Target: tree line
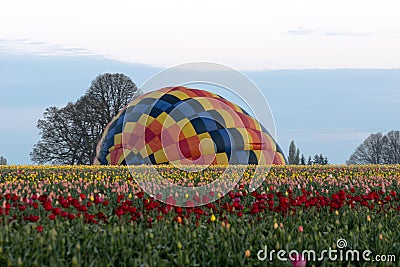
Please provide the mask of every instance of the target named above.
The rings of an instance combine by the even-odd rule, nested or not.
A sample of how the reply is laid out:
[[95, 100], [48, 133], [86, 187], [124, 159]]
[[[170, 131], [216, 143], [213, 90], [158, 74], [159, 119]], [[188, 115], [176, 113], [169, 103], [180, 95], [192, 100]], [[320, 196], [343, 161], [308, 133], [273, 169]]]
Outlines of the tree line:
[[315, 154], [313, 158], [310, 155], [306, 161], [306, 159], [304, 155], [302, 153], [300, 157], [300, 150], [295, 144], [294, 140], [292, 140], [289, 146], [288, 160], [288, 164], [295, 165], [326, 165], [329, 163], [327, 157], [322, 155], [323, 154]]
[[375, 133], [370, 135], [358, 146], [353, 154], [349, 158], [346, 163], [349, 164], [400, 164], [400, 131], [393, 130], [385, 134], [379, 133]]
[[105, 73], [96, 77], [92, 82], [90, 87], [83, 96], [61, 108], [53, 106], [47, 108], [43, 115], [45, 118], [38, 120], [37, 126], [40, 132], [40, 140], [34, 145], [33, 150], [30, 154], [32, 161], [39, 164], [92, 164], [95, 157], [97, 144], [103, 133], [107, 125], [118, 112], [127, 105], [134, 98], [142, 93], [132, 81], [130, 78], [123, 74], [116, 73], [116, 74]]

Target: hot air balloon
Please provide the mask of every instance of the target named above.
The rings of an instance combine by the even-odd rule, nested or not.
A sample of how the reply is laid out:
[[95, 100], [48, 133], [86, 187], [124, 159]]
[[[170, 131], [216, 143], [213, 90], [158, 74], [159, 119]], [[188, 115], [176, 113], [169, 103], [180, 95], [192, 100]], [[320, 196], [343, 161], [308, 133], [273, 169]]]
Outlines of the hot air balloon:
[[140, 96], [133, 101], [116, 115], [106, 128], [98, 144], [95, 164], [108, 165], [168, 164], [223, 164], [285, 164], [286, 160], [281, 149], [265, 128], [258, 121], [237, 105], [216, 94], [203, 90], [180, 86], [160, 89]]

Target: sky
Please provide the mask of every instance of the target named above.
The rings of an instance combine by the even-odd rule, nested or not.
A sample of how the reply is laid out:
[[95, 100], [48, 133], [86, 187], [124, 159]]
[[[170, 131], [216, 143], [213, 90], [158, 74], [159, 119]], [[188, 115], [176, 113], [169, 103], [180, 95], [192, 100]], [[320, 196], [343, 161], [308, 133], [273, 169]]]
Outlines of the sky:
[[163, 67], [194, 61], [207, 61], [225, 64], [238, 69], [253, 70], [291, 68], [398, 68], [400, 64], [400, 19], [398, 15], [400, 8], [398, 1], [344, 0], [326, 1], [313, 0], [291, 1], [270, 1], [266, 0], [242, 1], [223, 0], [185, 1], [176, 0], [164, 1], [90, 1], [64, 0], [28, 1], [15, 0], [2, 3], [0, 11], [0, 44], [2, 51], [29, 50], [44, 54], [68, 53], [73, 54], [94, 54], [117, 60]]
[[344, 163], [359, 143], [372, 132], [385, 132], [399, 127], [395, 116], [400, 110], [400, 18], [400, 5], [395, 1], [279, 1], [195, 1], [166, 1], [10, 1], [3, 3], [0, 12], [0, 152], [11, 164], [30, 164], [29, 153], [39, 137], [35, 124], [46, 108], [53, 105], [62, 106], [82, 95], [96, 76], [105, 72], [123, 72], [139, 85], [159, 71], [178, 64], [200, 61], [223, 64], [243, 72], [257, 84], [267, 99], [274, 116], [277, 140], [286, 153], [290, 141], [294, 139], [305, 156], [323, 153], [332, 163]]

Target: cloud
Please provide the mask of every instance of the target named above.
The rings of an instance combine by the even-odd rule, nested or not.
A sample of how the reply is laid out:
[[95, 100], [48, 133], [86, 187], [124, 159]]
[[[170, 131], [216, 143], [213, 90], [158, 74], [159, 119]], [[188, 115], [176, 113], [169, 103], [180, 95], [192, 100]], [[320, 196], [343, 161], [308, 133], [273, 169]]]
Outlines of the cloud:
[[295, 35], [299, 35], [303, 36], [307, 35], [312, 36], [323, 36], [342, 37], [365, 37], [372, 34], [365, 32], [361, 32], [341, 31], [336, 31], [320, 30], [316, 30], [308, 29], [303, 27], [299, 27], [299, 28], [292, 30], [290, 30], [286, 31], [286, 34]]
[[71, 56], [96, 55], [88, 49], [77, 47], [67, 47], [60, 45], [54, 44], [50, 44], [43, 42], [38, 41], [34, 41], [27, 39], [0, 39], [0, 53], [17, 54], [33, 53], [40, 55], [48, 55]]
[[335, 36], [352, 37], [365, 37], [369, 35], [367, 33], [355, 32], [323, 32], [320, 34], [327, 36]]
[[306, 29], [302, 27], [298, 27], [300, 28], [293, 30], [289, 30], [286, 32], [287, 34], [300, 35], [309, 35], [317, 33], [315, 31]]

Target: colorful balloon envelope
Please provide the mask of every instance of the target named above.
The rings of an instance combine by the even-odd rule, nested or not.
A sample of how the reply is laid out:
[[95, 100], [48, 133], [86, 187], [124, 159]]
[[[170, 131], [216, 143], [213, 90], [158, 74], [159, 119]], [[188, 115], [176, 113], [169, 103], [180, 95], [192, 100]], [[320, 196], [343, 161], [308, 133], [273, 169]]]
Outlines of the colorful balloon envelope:
[[181, 87], [165, 88], [142, 95], [134, 100], [116, 115], [106, 128], [98, 145], [95, 164], [110, 165], [165, 164], [198, 164], [202, 165], [219, 164], [225, 165], [232, 164], [285, 164], [286, 160], [281, 149], [269, 133], [259, 122], [240, 107], [218, 95], [204, 90]]

